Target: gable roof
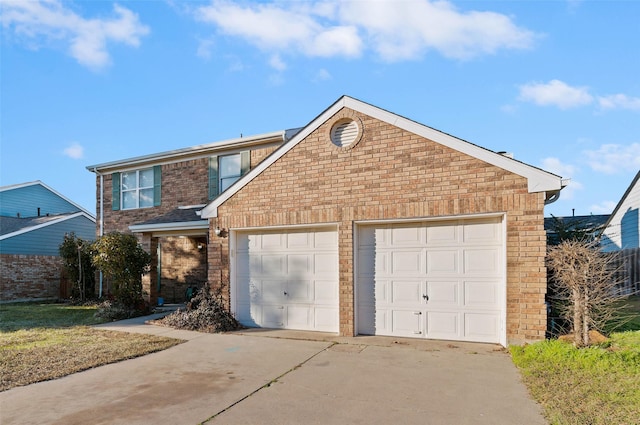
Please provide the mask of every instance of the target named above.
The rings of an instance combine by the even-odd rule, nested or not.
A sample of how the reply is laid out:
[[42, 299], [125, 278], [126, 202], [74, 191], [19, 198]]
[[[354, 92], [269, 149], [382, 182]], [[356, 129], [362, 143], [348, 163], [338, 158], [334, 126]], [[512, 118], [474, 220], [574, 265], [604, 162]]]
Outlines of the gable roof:
[[95, 221], [95, 216], [89, 211], [84, 208], [80, 205], [53, 189], [41, 181], [37, 180], [35, 181], [3, 186], [0, 187], [0, 193], [5, 192], [27, 188], [33, 186], [40, 186], [71, 205], [76, 208], [76, 211], [81, 211], [88, 215]]
[[640, 170], [638, 172], [620, 200], [614, 209], [604, 227], [604, 229], [608, 228], [620, 209], [635, 186], [640, 180]]
[[79, 212], [52, 215], [36, 217], [23, 218], [0, 216], [0, 241], [50, 226], [78, 217], [84, 217], [95, 223], [95, 218], [87, 213], [81, 211]]
[[560, 190], [569, 182], [560, 177], [536, 167], [521, 162], [458, 138], [372, 105], [348, 96], [343, 96], [303, 128], [293, 137], [209, 204], [202, 211], [202, 218], [217, 217], [218, 207], [309, 135], [343, 108], [348, 108], [438, 143], [524, 177], [528, 179], [528, 189], [530, 193], [537, 192], [548, 192], [557, 198]]

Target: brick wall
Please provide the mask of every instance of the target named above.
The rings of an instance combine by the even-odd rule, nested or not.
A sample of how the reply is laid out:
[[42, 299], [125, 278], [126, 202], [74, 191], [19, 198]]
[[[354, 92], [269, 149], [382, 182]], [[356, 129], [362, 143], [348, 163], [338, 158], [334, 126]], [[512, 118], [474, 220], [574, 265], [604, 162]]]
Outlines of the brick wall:
[[[343, 109], [227, 201], [218, 209], [218, 218], [211, 220], [212, 230], [217, 224], [222, 228], [256, 227], [324, 223], [338, 223], [339, 239], [340, 313], [340, 334], [354, 335], [353, 222], [358, 220], [448, 216], [484, 213], [506, 213], [507, 271], [507, 337], [509, 342], [516, 343], [544, 338], [546, 326], [546, 311], [544, 303], [546, 276], [544, 261], [546, 242], [543, 224], [544, 194], [528, 192], [526, 179], [436, 143], [351, 110]], [[209, 281], [221, 289], [229, 300], [228, 239], [211, 237], [209, 255]], [[360, 120], [364, 128], [361, 141], [351, 149], [338, 148], [329, 141], [329, 130], [337, 119], [350, 116]]]
[[36, 299], [57, 299], [60, 294], [61, 279], [63, 270], [61, 258], [56, 256], [34, 256], [22, 255], [0, 254], [0, 301]]
[[[157, 207], [112, 211], [112, 174], [103, 174], [104, 186], [104, 234], [115, 231], [129, 233], [129, 225], [140, 223], [165, 214], [181, 206], [208, 204], [208, 178], [209, 157], [176, 162], [162, 165], [161, 205]], [[184, 249], [188, 246], [168, 240], [167, 246], [163, 245], [161, 293], [158, 293], [156, 251], [159, 241], [148, 234], [136, 234], [145, 251], [152, 254], [151, 272], [143, 276], [143, 289], [149, 302], [155, 304], [158, 296], [163, 296], [166, 302], [183, 301], [185, 288], [191, 284], [200, 285], [207, 280], [206, 271], [206, 248], [194, 253], [192, 248]], [[251, 149], [251, 168], [255, 166], [278, 147], [276, 146], [258, 147]], [[99, 235], [100, 217], [100, 177], [96, 176], [97, 209], [98, 212], [96, 234]], [[104, 281], [103, 292], [108, 293], [109, 283]], [[188, 244], [192, 244], [194, 239], [186, 238]]]
[[185, 290], [191, 286], [202, 287], [207, 280], [207, 271], [206, 260], [207, 254], [206, 241], [205, 237], [198, 238], [192, 237], [168, 237], [159, 239], [161, 246], [161, 264], [162, 268], [161, 287], [160, 291], [158, 295], [164, 298], [164, 302], [185, 302]]

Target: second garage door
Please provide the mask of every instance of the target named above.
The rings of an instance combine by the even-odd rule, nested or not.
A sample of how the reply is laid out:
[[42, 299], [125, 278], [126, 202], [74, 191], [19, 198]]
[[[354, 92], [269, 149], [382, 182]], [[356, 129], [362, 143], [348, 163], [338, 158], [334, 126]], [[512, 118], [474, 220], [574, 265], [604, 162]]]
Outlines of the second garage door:
[[483, 219], [401, 224], [359, 225], [357, 251], [357, 320], [359, 333], [381, 335], [503, 343], [505, 320], [505, 272], [503, 235], [501, 218], [483, 218]]
[[335, 229], [320, 228], [316, 229], [267, 230], [235, 232], [235, 278], [232, 287], [232, 299], [237, 319], [246, 326], [335, 332], [339, 331], [338, 296], [338, 238]]

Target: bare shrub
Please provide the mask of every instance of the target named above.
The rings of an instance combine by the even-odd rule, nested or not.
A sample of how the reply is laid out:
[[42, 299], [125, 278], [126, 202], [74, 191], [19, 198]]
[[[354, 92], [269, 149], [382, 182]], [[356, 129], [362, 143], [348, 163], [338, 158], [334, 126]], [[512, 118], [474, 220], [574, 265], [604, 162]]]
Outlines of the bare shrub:
[[212, 333], [225, 332], [243, 328], [233, 316], [230, 312], [225, 309], [219, 299], [219, 295], [214, 293], [210, 290], [208, 285], [205, 285], [191, 300], [187, 305], [187, 310], [178, 310], [163, 318], [157, 321], [158, 324], [179, 329], [193, 330]]
[[547, 257], [547, 264], [552, 274], [551, 284], [554, 292], [553, 301], [561, 316], [570, 323], [574, 342], [577, 346], [587, 346], [590, 342], [589, 330], [604, 332], [605, 326], [613, 320], [622, 308], [618, 301], [628, 296], [619, 291], [617, 286], [619, 282], [615, 279], [615, 271], [612, 266], [612, 253], [602, 253], [594, 243], [578, 240], [565, 240], [558, 245], [550, 248]]

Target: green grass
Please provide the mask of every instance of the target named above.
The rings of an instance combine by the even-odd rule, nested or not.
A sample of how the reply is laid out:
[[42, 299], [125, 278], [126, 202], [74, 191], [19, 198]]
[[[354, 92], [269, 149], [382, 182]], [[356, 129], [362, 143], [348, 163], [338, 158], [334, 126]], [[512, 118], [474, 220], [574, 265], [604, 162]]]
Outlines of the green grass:
[[0, 331], [3, 332], [13, 331], [21, 329], [40, 328], [55, 328], [82, 325], [94, 325], [104, 321], [93, 317], [98, 308], [94, 306], [76, 306], [68, 304], [48, 303], [13, 303], [0, 305]]
[[640, 418], [640, 319], [637, 314], [640, 310], [640, 297], [636, 297], [626, 302], [631, 306], [628, 312], [636, 315], [623, 326], [626, 331], [612, 333], [608, 342], [595, 346], [580, 349], [576, 348], [570, 343], [554, 340], [545, 341], [521, 347], [517, 346], [511, 347], [513, 361], [521, 371], [523, 379], [533, 397], [543, 406], [547, 419], [555, 425], [639, 424]]
[[0, 305], [0, 392], [15, 387], [60, 377], [73, 373], [106, 364], [143, 355], [162, 350], [183, 342], [175, 339], [149, 335], [110, 331], [97, 329], [86, 326], [104, 322], [95, 318], [96, 307], [46, 303], [17, 303]]

